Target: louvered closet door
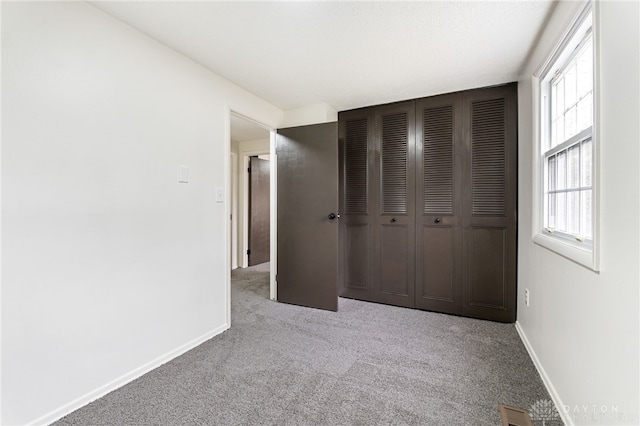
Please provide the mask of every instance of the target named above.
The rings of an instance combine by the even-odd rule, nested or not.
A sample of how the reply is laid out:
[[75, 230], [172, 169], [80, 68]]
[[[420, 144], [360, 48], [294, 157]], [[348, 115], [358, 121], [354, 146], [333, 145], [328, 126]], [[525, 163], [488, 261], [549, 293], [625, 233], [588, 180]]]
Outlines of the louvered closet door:
[[415, 102], [406, 102], [377, 108], [375, 119], [376, 130], [375, 163], [377, 174], [377, 192], [375, 224], [375, 236], [374, 281], [377, 301], [394, 305], [414, 307], [415, 279], [415, 146], [414, 130]]
[[370, 194], [376, 192], [371, 190], [374, 156], [371, 147], [374, 129], [373, 111], [367, 109], [340, 113], [339, 126], [340, 179], [339, 194], [340, 203], [339, 274], [339, 296], [365, 300], [375, 300], [375, 294], [372, 278], [372, 253], [374, 241]]
[[460, 313], [461, 270], [462, 250], [462, 215], [463, 152], [462, 133], [462, 93], [427, 98], [419, 101], [416, 106], [416, 217], [417, 221], [416, 236], [416, 288], [415, 303], [418, 308], [456, 314]]
[[517, 85], [512, 85], [470, 91], [465, 94], [464, 108], [467, 149], [465, 175], [463, 259], [462, 314], [497, 321], [515, 322], [516, 272], [517, 134]]

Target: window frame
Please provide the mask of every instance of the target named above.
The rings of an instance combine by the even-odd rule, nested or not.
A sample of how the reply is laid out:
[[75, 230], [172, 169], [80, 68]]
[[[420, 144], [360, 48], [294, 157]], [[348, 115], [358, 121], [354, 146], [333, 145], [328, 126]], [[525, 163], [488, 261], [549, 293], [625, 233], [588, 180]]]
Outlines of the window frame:
[[[594, 271], [599, 271], [599, 139], [600, 102], [599, 89], [599, 33], [598, 29], [599, 7], [598, 2], [587, 1], [581, 4], [576, 15], [550, 54], [532, 77], [533, 107], [533, 203], [532, 238], [533, 242]], [[551, 151], [560, 152], [578, 142], [591, 138], [592, 150], [591, 185], [591, 203], [592, 239], [587, 241], [575, 239], [575, 235], [561, 232], [550, 232], [545, 226], [547, 210], [545, 206], [546, 202], [547, 174], [546, 159]], [[556, 70], [556, 65], [561, 61], [562, 73], [577, 52], [569, 49], [576, 42], [575, 37], [581, 37], [576, 50], [580, 48], [585, 37], [578, 34], [591, 13], [591, 29], [593, 61], [592, 126], [554, 146], [550, 143], [552, 115], [548, 90], [544, 85], [552, 86], [550, 82], [558, 76], [552, 73]]]

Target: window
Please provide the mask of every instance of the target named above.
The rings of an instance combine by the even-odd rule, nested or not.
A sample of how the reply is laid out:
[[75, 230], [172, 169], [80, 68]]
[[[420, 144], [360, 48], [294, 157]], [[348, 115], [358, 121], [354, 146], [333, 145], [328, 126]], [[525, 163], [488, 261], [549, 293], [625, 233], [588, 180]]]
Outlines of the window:
[[596, 91], [594, 85], [595, 53], [593, 15], [591, 4], [587, 3], [553, 54], [534, 78], [538, 86], [538, 133], [536, 195], [539, 207], [534, 232], [534, 241], [592, 268], [597, 269], [595, 247], [596, 223], [595, 182], [596, 158], [594, 129], [595, 113], [594, 102]]

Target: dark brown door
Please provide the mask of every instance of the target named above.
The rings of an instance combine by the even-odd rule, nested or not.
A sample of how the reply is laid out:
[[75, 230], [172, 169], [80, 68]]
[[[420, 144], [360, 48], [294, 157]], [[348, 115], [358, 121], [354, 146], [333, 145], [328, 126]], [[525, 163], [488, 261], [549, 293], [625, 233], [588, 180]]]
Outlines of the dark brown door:
[[462, 195], [463, 173], [462, 112], [462, 93], [456, 93], [421, 99], [416, 106], [416, 167], [417, 171], [416, 212], [417, 223], [416, 236], [416, 308], [456, 314], [460, 312], [461, 270], [462, 256]]
[[340, 113], [339, 125], [340, 179], [340, 229], [339, 270], [340, 296], [371, 301], [377, 301], [374, 285], [373, 262], [372, 264], [374, 235], [373, 220], [375, 213], [371, 207], [370, 194], [376, 200], [375, 182], [377, 178], [375, 171], [375, 154], [369, 145], [373, 139], [374, 129], [373, 109], [362, 109]]
[[463, 224], [464, 240], [462, 278], [462, 314], [471, 316], [505, 322], [515, 322], [516, 280], [517, 152], [517, 85], [511, 84], [506, 86], [474, 90], [467, 93], [464, 102], [466, 157], [464, 184], [464, 213]]
[[253, 266], [259, 264], [269, 261], [270, 257], [270, 161], [261, 159], [257, 157], [250, 157], [249, 178], [249, 214], [250, 218], [249, 223], [249, 231], [248, 242], [249, 246], [248, 259], [249, 266]]
[[374, 247], [374, 285], [378, 301], [399, 306], [414, 307], [415, 279], [415, 191], [415, 152], [414, 133], [415, 102], [407, 102], [380, 107], [376, 110], [375, 127], [378, 134], [374, 151], [380, 154], [374, 159], [378, 177], [375, 190], [374, 207], [375, 214], [374, 219], [375, 236]]
[[414, 307], [415, 279], [415, 183], [414, 102], [405, 102], [375, 108], [350, 111], [340, 113], [341, 191], [340, 195], [342, 215], [340, 242], [340, 296], [410, 307]]
[[392, 104], [347, 111], [339, 113], [341, 206], [344, 213], [340, 237], [340, 296], [507, 322], [515, 321], [516, 264], [517, 144], [517, 84], [503, 86], [472, 90]]
[[[276, 142], [277, 164], [277, 251], [277, 299], [281, 302], [335, 311], [338, 307], [337, 279], [338, 215], [338, 170], [337, 123], [326, 123], [278, 130]], [[337, 215], [332, 219], [328, 216]]]

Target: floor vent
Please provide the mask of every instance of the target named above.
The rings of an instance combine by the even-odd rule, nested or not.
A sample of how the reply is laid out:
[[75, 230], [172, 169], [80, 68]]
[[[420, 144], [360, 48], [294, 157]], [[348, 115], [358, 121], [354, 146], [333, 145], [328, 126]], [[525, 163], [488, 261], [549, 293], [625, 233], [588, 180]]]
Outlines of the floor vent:
[[502, 426], [533, 426], [531, 419], [527, 411], [519, 408], [499, 404], [499, 408], [502, 420]]

